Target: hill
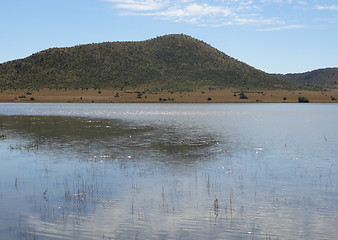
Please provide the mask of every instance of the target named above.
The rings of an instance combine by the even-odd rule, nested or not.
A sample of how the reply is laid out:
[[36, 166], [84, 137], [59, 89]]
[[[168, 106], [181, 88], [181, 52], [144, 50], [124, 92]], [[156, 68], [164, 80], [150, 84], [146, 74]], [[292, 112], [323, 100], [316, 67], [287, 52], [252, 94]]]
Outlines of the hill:
[[338, 85], [338, 68], [326, 68], [324, 69], [320, 69], [303, 73], [291, 74], [281, 74], [275, 75], [278, 77], [283, 80], [285, 80], [294, 83], [306, 86], [324, 88], [336, 88]]
[[25, 58], [4, 63], [0, 65], [0, 89], [40, 89], [44, 88], [59, 89], [66, 88], [77, 89], [81, 88], [122, 89], [143, 89], [156, 90], [160, 89], [185, 90], [192, 90], [205, 87], [220, 88], [230, 87], [244, 89], [273, 89], [280, 88], [284, 89], [297, 88], [297, 86], [275, 76], [256, 69], [229, 56], [201, 41], [186, 35], [181, 34], [177, 35], [167, 35], [144, 41], [134, 42], [109, 42], [62, 48], [53, 48], [42, 51]]

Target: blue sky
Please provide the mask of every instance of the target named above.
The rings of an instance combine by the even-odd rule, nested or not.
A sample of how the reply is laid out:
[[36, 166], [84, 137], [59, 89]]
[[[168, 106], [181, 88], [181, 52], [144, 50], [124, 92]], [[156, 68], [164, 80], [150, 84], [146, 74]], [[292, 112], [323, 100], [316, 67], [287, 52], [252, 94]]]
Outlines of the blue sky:
[[183, 33], [204, 41], [223, 52], [254, 67], [270, 73], [288, 73], [303, 72], [326, 67], [338, 67], [338, 0], [211, 0], [207, 1], [199, 0], [56, 0], [1, 0], [0, 5], [0, 63], [28, 56], [39, 51], [53, 47], [66, 47], [81, 44], [114, 41], [135, 41], [144, 40], [171, 33]]

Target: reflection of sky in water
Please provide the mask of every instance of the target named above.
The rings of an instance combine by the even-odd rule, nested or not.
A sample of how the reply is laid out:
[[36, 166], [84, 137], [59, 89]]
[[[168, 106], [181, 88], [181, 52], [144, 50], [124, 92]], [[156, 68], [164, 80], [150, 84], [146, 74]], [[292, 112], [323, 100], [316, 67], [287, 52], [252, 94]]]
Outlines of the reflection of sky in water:
[[[0, 114], [16, 115], [20, 114], [36, 116], [0, 116], [0, 135], [5, 133], [7, 138], [0, 140], [1, 167], [0, 186], [0, 238], [13, 239], [37, 238], [100, 239], [107, 238], [202, 239], [212, 238], [229, 239], [313, 239], [336, 238], [338, 187], [338, 168], [336, 162], [338, 139], [336, 135], [338, 126], [334, 123], [338, 113], [336, 105], [316, 104], [124, 104], [0, 104]], [[55, 115], [55, 117], [46, 117], [42, 115]]]

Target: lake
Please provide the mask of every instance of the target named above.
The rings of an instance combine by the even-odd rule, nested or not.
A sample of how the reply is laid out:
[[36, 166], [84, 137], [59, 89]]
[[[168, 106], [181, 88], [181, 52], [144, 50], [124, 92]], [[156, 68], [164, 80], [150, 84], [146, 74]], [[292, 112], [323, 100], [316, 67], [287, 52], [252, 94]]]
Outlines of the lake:
[[338, 105], [331, 104], [104, 104], [0, 103], [0, 239], [338, 239]]

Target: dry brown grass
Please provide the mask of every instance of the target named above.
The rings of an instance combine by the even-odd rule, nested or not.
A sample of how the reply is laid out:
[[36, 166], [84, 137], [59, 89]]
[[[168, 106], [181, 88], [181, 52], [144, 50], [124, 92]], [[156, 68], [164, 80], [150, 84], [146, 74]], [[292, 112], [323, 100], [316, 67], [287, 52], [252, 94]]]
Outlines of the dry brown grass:
[[337, 102], [338, 96], [338, 89], [329, 90], [324, 92], [318, 91], [297, 91], [275, 90], [269, 90], [246, 92], [244, 93], [249, 99], [240, 99], [239, 91], [235, 89], [211, 90], [201, 90], [193, 92], [170, 92], [166, 91], [156, 92], [143, 92], [139, 95], [137, 90], [120, 91], [103, 89], [104, 90], [96, 90], [92, 89], [86, 90], [55, 90], [44, 89], [35, 91], [21, 90], [12, 90], [0, 91], [0, 102], [84, 102], [121, 103], [134, 102], [151, 103], [155, 102], [198, 103], [208, 102], [219, 103], [261, 102], [269, 103], [298, 102], [298, 97], [306, 97], [310, 102], [317, 103], [322, 103]]

